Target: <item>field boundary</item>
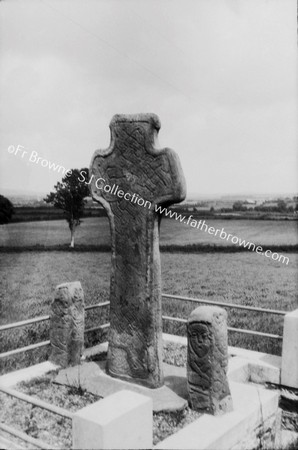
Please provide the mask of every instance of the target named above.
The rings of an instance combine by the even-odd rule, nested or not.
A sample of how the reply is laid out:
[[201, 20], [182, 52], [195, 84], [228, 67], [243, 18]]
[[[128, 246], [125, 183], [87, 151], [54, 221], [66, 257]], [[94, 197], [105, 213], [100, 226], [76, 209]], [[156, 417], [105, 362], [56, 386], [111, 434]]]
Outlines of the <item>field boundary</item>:
[[[26, 246], [0, 246], [0, 252], [5, 253], [26, 252], [35, 251], [39, 252], [48, 251], [81, 252], [110, 252], [111, 249], [110, 245], [103, 244], [99, 245], [92, 245], [76, 244], [75, 248], [70, 248], [68, 244], [45, 246], [47, 245], [36, 244], [38, 245]], [[251, 249], [233, 245], [200, 244], [195, 244], [177, 245], [167, 244], [165, 245], [160, 245], [160, 251], [170, 253], [218, 253], [238, 253], [245, 252], [256, 253]], [[270, 250], [273, 252], [277, 252], [298, 253], [298, 244], [288, 245], [267, 245], [257, 244], [262, 246], [263, 251]]]

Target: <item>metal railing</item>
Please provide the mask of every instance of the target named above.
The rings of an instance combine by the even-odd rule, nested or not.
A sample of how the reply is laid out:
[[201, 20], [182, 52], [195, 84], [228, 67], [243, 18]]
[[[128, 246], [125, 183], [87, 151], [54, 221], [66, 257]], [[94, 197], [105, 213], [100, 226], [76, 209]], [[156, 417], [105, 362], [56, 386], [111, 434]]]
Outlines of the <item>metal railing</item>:
[[0, 359], [2, 359], [11, 356], [31, 350], [36, 350], [34, 349], [45, 347], [50, 345], [50, 340], [46, 340], [48, 341], [43, 341], [38, 343], [29, 345], [24, 347], [19, 348], [5, 352], [1, 353], [0, 355]]
[[216, 301], [207, 300], [191, 298], [189, 297], [181, 296], [166, 294], [162, 294], [162, 297], [165, 298], [180, 300], [194, 302], [194, 303], [198, 303], [209, 304], [219, 306], [232, 308], [252, 311], [264, 313], [267, 313], [281, 315], [285, 315], [289, 312], [287, 311], [278, 310], [262, 308], [248, 306], [231, 303]]
[[[261, 313], [272, 314], [283, 316], [288, 313], [286, 311], [241, 305], [232, 303], [199, 299], [189, 297], [166, 294], [162, 294], [162, 298], [190, 302], [198, 304], [204, 304], [220, 306], [227, 308], [231, 308], [240, 310], [244, 310]], [[35, 318], [21, 321], [0, 326], [0, 332], [13, 329], [20, 327], [42, 322], [50, 319], [49, 314]], [[0, 353], [0, 359], [15, 355], [21, 353], [50, 345], [50, 341], [48, 340], [20, 348], [2, 353]], [[283, 336], [274, 334], [240, 328], [228, 327], [228, 331], [233, 332], [246, 334], [265, 337], [277, 340], [282, 340]], [[110, 301], [106, 301], [96, 304], [84, 307], [86, 311], [110, 305]], [[186, 323], [187, 319], [163, 315], [162, 319], [179, 323]], [[90, 328], [85, 330], [86, 333], [103, 330], [109, 327], [109, 323], [107, 323], [102, 325]]]
[[[40, 408], [48, 411], [52, 413], [63, 417], [64, 418], [72, 420], [74, 415], [75, 414], [67, 410], [57, 406], [49, 404], [39, 399], [32, 397], [14, 389], [6, 388], [0, 385], [0, 393], [2, 393]], [[25, 433], [18, 430], [7, 425], [3, 423], [0, 423], [0, 430], [5, 432], [30, 444], [32, 444], [37, 448], [48, 450], [57, 448], [50, 445], [45, 442], [38, 439], [33, 438]]]
[[[25, 433], [11, 427], [3, 423], [0, 423], [0, 430], [1, 430], [21, 440], [33, 445], [38, 448], [45, 450], [53, 450], [57, 449], [57, 448], [42, 441], [31, 437]], [[15, 448], [22, 448], [20, 447], [12, 447]]]
[[[14, 389], [6, 388], [0, 385], [0, 393], [2, 393], [48, 411], [54, 414], [59, 415], [67, 419], [72, 420], [74, 415], [72, 412], [57, 406], [49, 404], [39, 399], [27, 395]], [[55, 449], [57, 448], [38, 439], [33, 438], [25, 433], [9, 426], [3, 423], [0, 423], [0, 430], [1, 430], [38, 448], [45, 450]], [[51, 316], [41, 316], [36, 318], [0, 326], [0, 331], [4, 331], [49, 320]], [[50, 345], [50, 340], [48, 340], [6, 352], [0, 354], [0, 358], [3, 358], [27, 351], [43, 347]], [[85, 310], [89, 310], [109, 305], [110, 302], [103, 302], [98, 304], [85, 307]], [[109, 323], [85, 330], [84, 333], [87, 333], [91, 331], [95, 331], [109, 327]]]
[[[282, 339], [282, 336], [268, 333], [260, 332], [252, 330], [243, 329], [230, 327], [227, 327], [228, 331], [237, 332], [241, 333], [254, 335], [266, 337], [274, 339]], [[187, 323], [186, 319], [177, 318], [169, 316], [162, 316], [163, 319], [180, 323]]]
[[[0, 359], [1, 359], [21, 353], [23, 353], [27, 351], [34, 350], [39, 348], [46, 347], [50, 345], [50, 340], [45, 340], [47, 341], [42, 341], [38, 343], [19, 348], [12, 350], [6, 352], [0, 353]], [[95, 327], [87, 329], [84, 332], [85, 334], [94, 331], [103, 330], [109, 327], [111, 325], [108, 323]]]
[[[3, 325], [0, 326], [0, 332], [9, 330], [17, 328], [50, 320], [50, 316], [48, 315], [38, 317], [17, 322]], [[6, 358], [15, 355], [40, 348], [50, 346], [50, 340], [46, 340], [41, 342], [12, 350], [6, 352], [0, 353], [0, 359]], [[107, 306], [111, 303], [107, 301], [92, 305], [86, 306], [85, 309], [86, 311], [97, 308]], [[85, 334], [90, 332], [95, 331], [103, 330], [109, 327], [109, 323], [87, 329], [84, 332]]]
[[[41, 316], [34, 318], [12, 323], [3, 325], [0, 326], [0, 332], [3, 331], [20, 327], [49, 320], [51, 316], [47, 315], [43, 315], [45, 316]], [[111, 303], [108, 301], [104, 302], [103, 302], [93, 305], [86, 306], [85, 309], [86, 311], [89, 310], [109, 305]]]
[[[199, 304], [205, 304], [225, 307], [234, 309], [245, 310], [262, 313], [279, 315], [284, 316], [288, 313], [286, 311], [264, 308], [255, 307], [242, 305], [231, 303], [216, 301], [197, 299], [189, 297], [181, 296], [166, 294], [162, 294], [162, 298], [191, 302]], [[282, 340], [283, 336], [275, 334], [267, 333], [253, 330], [249, 330], [240, 328], [228, 327], [228, 331], [233, 332], [252, 335], [265, 337], [278, 340]], [[176, 322], [182, 323], [186, 323], [188, 320], [169, 316], [163, 316], [163, 319]]]
[[72, 420], [72, 419], [74, 415], [73, 413], [67, 410], [57, 406], [49, 404], [43, 401], [25, 394], [21, 392], [14, 389], [4, 387], [0, 385], [0, 392], [28, 403], [46, 410], [50, 412], [68, 419]]

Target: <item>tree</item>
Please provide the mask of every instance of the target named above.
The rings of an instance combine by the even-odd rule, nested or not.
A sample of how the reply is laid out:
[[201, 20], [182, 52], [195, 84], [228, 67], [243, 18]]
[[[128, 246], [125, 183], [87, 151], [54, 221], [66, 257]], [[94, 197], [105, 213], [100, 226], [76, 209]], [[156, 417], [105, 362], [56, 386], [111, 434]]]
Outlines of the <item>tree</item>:
[[277, 211], [283, 213], [281, 212], [286, 212], [287, 210], [287, 205], [285, 201], [281, 199], [279, 199], [277, 205]]
[[246, 209], [243, 205], [243, 202], [239, 201], [236, 201], [233, 205], [233, 210], [236, 211], [246, 211]]
[[88, 180], [87, 177], [84, 182], [79, 181], [80, 174], [83, 170], [87, 175], [89, 170], [85, 168], [80, 170], [74, 169], [67, 171], [61, 182], [59, 182], [54, 186], [55, 192], [50, 192], [44, 200], [47, 203], [51, 203], [56, 208], [62, 209], [64, 211], [66, 220], [69, 226], [71, 234], [71, 240], [70, 247], [74, 248], [74, 238], [76, 227], [80, 225], [82, 215], [83, 217], [84, 206], [86, 202], [85, 197], [89, 196], [89, 189], [87, 184]]
[[14, 210], [13, 205], [10, 200], [5, 197], [1, 195], [0, 196], [0, 224], [4, 224], [8, 223], [11, 219], [13, 214], [14, 214]]

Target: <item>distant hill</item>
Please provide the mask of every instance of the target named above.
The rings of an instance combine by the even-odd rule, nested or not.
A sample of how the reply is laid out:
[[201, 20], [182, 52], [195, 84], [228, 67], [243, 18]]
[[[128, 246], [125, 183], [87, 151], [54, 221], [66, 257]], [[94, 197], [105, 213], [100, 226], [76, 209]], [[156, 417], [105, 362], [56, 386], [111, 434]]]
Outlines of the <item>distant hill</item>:
[[13, 205], [17, 207], [20, 206], [43, 206], [47, 204], [42, 200], [46, 196], [44, 195], [34, 195], [26, 194], [20, 195], [22, 194], [14, 195], [10, 195], [4, 194], [13, 204]]

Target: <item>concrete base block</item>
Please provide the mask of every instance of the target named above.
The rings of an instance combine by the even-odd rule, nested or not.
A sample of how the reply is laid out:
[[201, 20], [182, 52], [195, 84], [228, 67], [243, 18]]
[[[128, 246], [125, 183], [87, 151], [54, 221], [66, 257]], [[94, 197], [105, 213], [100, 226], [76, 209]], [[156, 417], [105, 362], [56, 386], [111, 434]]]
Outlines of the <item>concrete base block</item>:
[[41, 363], [22, 369], [0, 376], [0, 386], [8, 388], [13, 386], [23, 381], [28, 381], [33, 378], [40, 377], [51, 371], [55, 370], [60, 367], [48, 361], [45, 362]]
[[142, 395], [129, 391], [121, 391], [80, 410], [74, 415], [73, 422], [73, 449], [147, 449], [152, 448], [152, 400]]
[[232, 357], [229, 362], [233, 362], [233, 360], [240, 358], [247, 361], [249, 365], [248, 370], [248, 378], [244, 381], [249, 381], [257, 383], [264, 383], [266, 382], [278, 384], [280, 383], [281, 369], [281, 357], [260, 352], [234, 347], [229, 347], [229, 352]]
[[270, 363], [268, 363], [261, 361], [249, 363], [249, 370], [250, 376], [249, 381], [256, 383], [262, 384], [263, 383], [267, 383], [280, 384], [280, 372], [281, 374], [280, 368]]
[[231, 382], [230, 386], [235, 410], [222, 416], [213, 416], [205, 414], [197, 420], [183, 429], [158, 444], [155, 448], [162, 449], [186, 449], [205, 450], [209, 449], [226, 450], [234, 448], [238, 449], [243, 448], [247, 449], [254, 448], [261, 436], [260, 428], [264, 427], [264, 436], [272, 431], [268, 436], [273, 442], [275, 437], [275, 422], [278, 410], [278, 393], [246, 384]]
[[281, 384], [290, 387], [298, 389], [298, 308], [296, 310], [290, 313], [286, 314], [284, 321], [283, 343], [282, 350], [282, 359], [281, 380]]
[[280, 448], [282, 449], [286, 449], [291, 447], [292, 445], [292, 448], [298, 448], [298, 433], [293, 431], [287, 430], [282, 430], [281, 435], [281, 439]]
[[[280, 384], [280, 368], [273, 361], [269, 362], [265, 362], [261, 360], [246, 359], [239, 357], [233, 357], [229, 359], [228, 379], [233, 381], [245, 383], [248, 382], [258, 383], [259, 384], [268, 383]], [[275, 357], [272, 355], [266, 355], [269, 356], [273, 356], [273, 360]]]
[[239, 357], [231, 357], [233, 358], [229, 358], [228, 371], [228, 377], [229, 381], [244, 383], [248, 382], [249, 378], [249, 364], [247, 360]]

